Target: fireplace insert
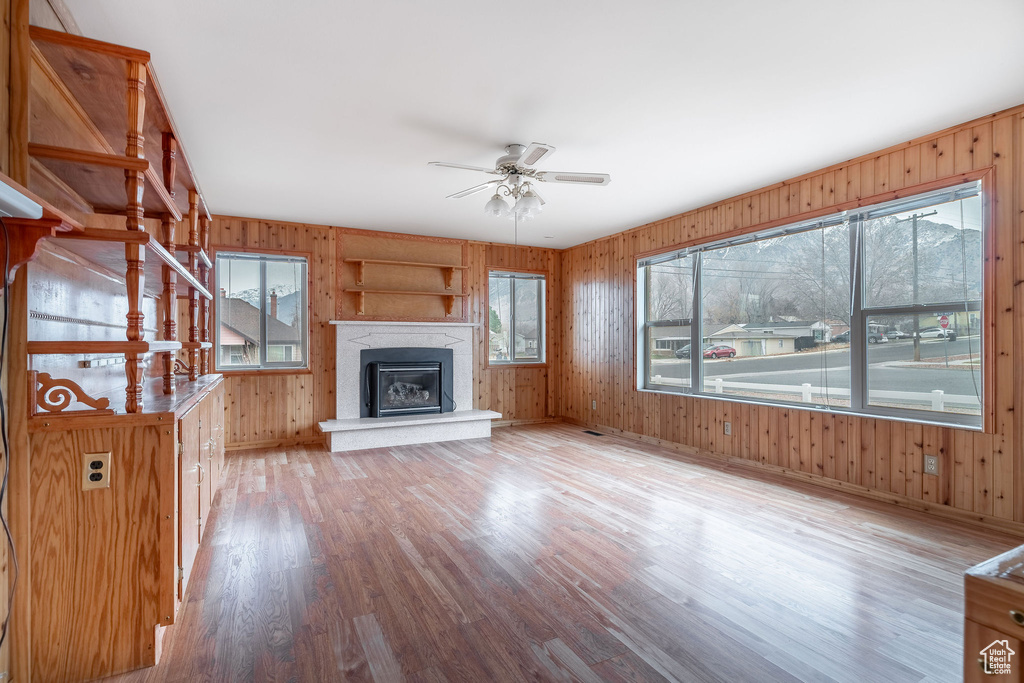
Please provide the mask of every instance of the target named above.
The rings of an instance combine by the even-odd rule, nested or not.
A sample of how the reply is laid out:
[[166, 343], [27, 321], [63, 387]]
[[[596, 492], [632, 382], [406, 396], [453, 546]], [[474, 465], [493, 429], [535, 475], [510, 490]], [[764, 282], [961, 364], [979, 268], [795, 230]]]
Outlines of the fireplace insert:
[[379, 417], [450, 412], [455, 409], [452, 397], [452, 351], [448, 349], [422, 348], [388, 348], [384, 349], [365, 349], [361, 351], [362, 381], [362, 397], [361, 416], [366, 417]]

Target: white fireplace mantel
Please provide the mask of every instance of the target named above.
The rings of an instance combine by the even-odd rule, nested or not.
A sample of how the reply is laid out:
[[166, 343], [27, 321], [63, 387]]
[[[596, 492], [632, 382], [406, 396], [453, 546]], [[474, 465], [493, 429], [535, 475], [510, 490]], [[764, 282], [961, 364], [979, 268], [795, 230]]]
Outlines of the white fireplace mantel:
[[[327, 436], [328, 446], [332, 452], [415, 443], [485, 437], [490, 436], [490, 420], [500, 417], [500, 412], [473, 410], [474, 365], [473, 360], [473, 334], [479, 326], [475, 323], [359, 321], [330, 321], [336, 332], [336, 419], [320, 422], [320, 428]], [[363, 349], [400, 347], [449, 348], [453, 351], [453, 397], [456, 407], [455, 412], [428, 416], [402, 416], [391, 418], [360, 418], [361, 363], [359, 354]]]

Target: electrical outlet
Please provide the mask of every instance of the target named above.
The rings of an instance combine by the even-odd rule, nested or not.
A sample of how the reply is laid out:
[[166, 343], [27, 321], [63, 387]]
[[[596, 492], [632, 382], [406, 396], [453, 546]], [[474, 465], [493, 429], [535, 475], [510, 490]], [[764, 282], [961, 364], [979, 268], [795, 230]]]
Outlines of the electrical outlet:
[[930, 475], [939, 475], [939, 467], [938, 456], [925, 454], [924, 457], [924, 473]]
[[596, 400], [593, 400], [592, 403], [592, 410], [596, 410], [597, 408], [597, 404]]
[[730, 436], [732, 432], [731, 423], [732, 422], [727, 421], [725, 422], [724, 423], [724, 433], [725, 435]]
[[111, 452], [101, 453], [82, 453], [82, 490], [109, 488], [110, 484], [110, 466]]

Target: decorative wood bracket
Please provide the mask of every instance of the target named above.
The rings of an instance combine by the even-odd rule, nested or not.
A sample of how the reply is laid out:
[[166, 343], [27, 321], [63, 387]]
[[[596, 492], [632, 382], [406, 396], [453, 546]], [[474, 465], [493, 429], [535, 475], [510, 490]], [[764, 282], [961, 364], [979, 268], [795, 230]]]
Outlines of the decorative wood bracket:
[[190, 366], [184, 362], [180, 359], [175, 359], [174, 368], [174, 375], [184, 375], [186, 376], [190, 374]]
[[[59, 231], [67, 228], [60, 219], [50, 219], [46, 218], [35, 220], [12, 218], [5, 218], [4, 222], [7, 227], [7, 233], [11, 241], [8, 259], [9, 269], [7, 274], [8, 282], [13, 282], [17, 268], [30, 261], [35, 257], [39, 241], [44, 238], [53, 236]], [[6, 251], [8, 246], [4, 238], [4, 234], [0, 230], [0, 256]]]
[[66, 411], [70, 412], [88, 412], [92, 414], [113, 414], [113, 410], [109, 409], [109, 398], [95, 399], [86, 394], [78, 384], [70, 380], [64, 379], [53, 379], [49, 374], [30, 372], [30, 393], [32, 398], [33, 414], [41, 412], [37, 408], [47, 412], [56, 413], [64, 411], [75, 400], [94, 409], [90, 411]]

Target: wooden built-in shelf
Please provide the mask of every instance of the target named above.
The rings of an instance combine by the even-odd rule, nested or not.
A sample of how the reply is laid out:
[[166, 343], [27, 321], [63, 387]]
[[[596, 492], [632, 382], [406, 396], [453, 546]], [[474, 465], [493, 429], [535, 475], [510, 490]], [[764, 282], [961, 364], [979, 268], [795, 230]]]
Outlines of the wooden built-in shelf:
[[143, 354], [153, 352], [172, 352], [183, 348], [183, 342], [171, 341], [70, 341], [28, 341], [28, 353], [33, 355], [58, 354], [85, 354], [134, 353]]
[[[125, 214], [124, 171], [132, 169], [125, 165], [102, 165], [80, 160], [75, 161], [32, 155], [48, 170], [76, 192], [79, 197], [90, 205], [95, 213]], [[145, 162], [146, 183], [141, 205], [147, 214], [169, 213], [177, 220], [181, 220], [183, 215], [147, 160], [135, 160]], [[96, 153], [97, 157], [104, 156], [111, 160], [131, 158]], [[30, 154], [33, 147], [40, 147], [30, 144]], [[84, 157], [90, 153], [79, 152]]]
[[193, 252], [198, 256], [199, 264], [207, 268], [212, 268], [212, 264], [205, 250], [198, 246], [175, 244], [175, 256], [183, 266], [188, 266], [189, 262], [189, 257]]
[[347, 258], [343, 262], [356, 264], [355, 284], [361, 286], [364, 281], [365, 265], [380, 265], [406, 267], [417, 267], [439, 269], [444, 273], [445, 285], [446, 290], [451, 289], [453, 285], [453, 277], [456, 270], [468, 270], [468, 266], [391, 260]]
[[343, 291], [349, 293], [353, 293], [357, 295], [357, 300], [356, 311], [358, 315], [365, 315], [365, 294], [406, 295], [439, 297], [443, 298], [445, 303], [445, 315], [451, 315], [454, 307], [454, 300], [458, 298], [467, 298], [469, 294], [450, 292], [408, 291], [390, 290], [353, 289], [348, 288]]
[[162, 292], [162, 266], [166, 265], [173, 269], [177, 275], [176, 290], [179, 297], [188, 297], [190, 287], [195, 289], [203, 298], [211, 299], [212, 295], [196, 278], [149, 233], [124, 230], [87, 228], [79, 233], [60, 233], [53, 238], [59, 246], [113, 273], [123, 274], [125, 269], [125, 251], [111, 248], [112, 244], [135, 244], [145, 247], [146, 254], [145, 269], [145, 295], [159, 298]]
[[[124, 213], [126, 205], [124, 170], [143, 172], [146, 184], [141, 204], [149, 214], [169, 213], [179, 221], [189, 209], [189, 192], [197, 193], [200, 212], [209, 219], [210, 214], [183, 148], [174, 142], [174, 174], [165, 181], [159, 172], [160, 160], [165, 158], [165, 136], [178, 137], [147, 52], [90, 39], [75, 35], [32, 26], [29, 31], [33, 55], [33, 120], [30, 129], [29, 154], [76, 193], [98, 213]], [[124, 154], [129, 109], [126, 102], [126, 64], [142, 65], [144, 105], [141, 120], [143, 154], [129, 156]]]

